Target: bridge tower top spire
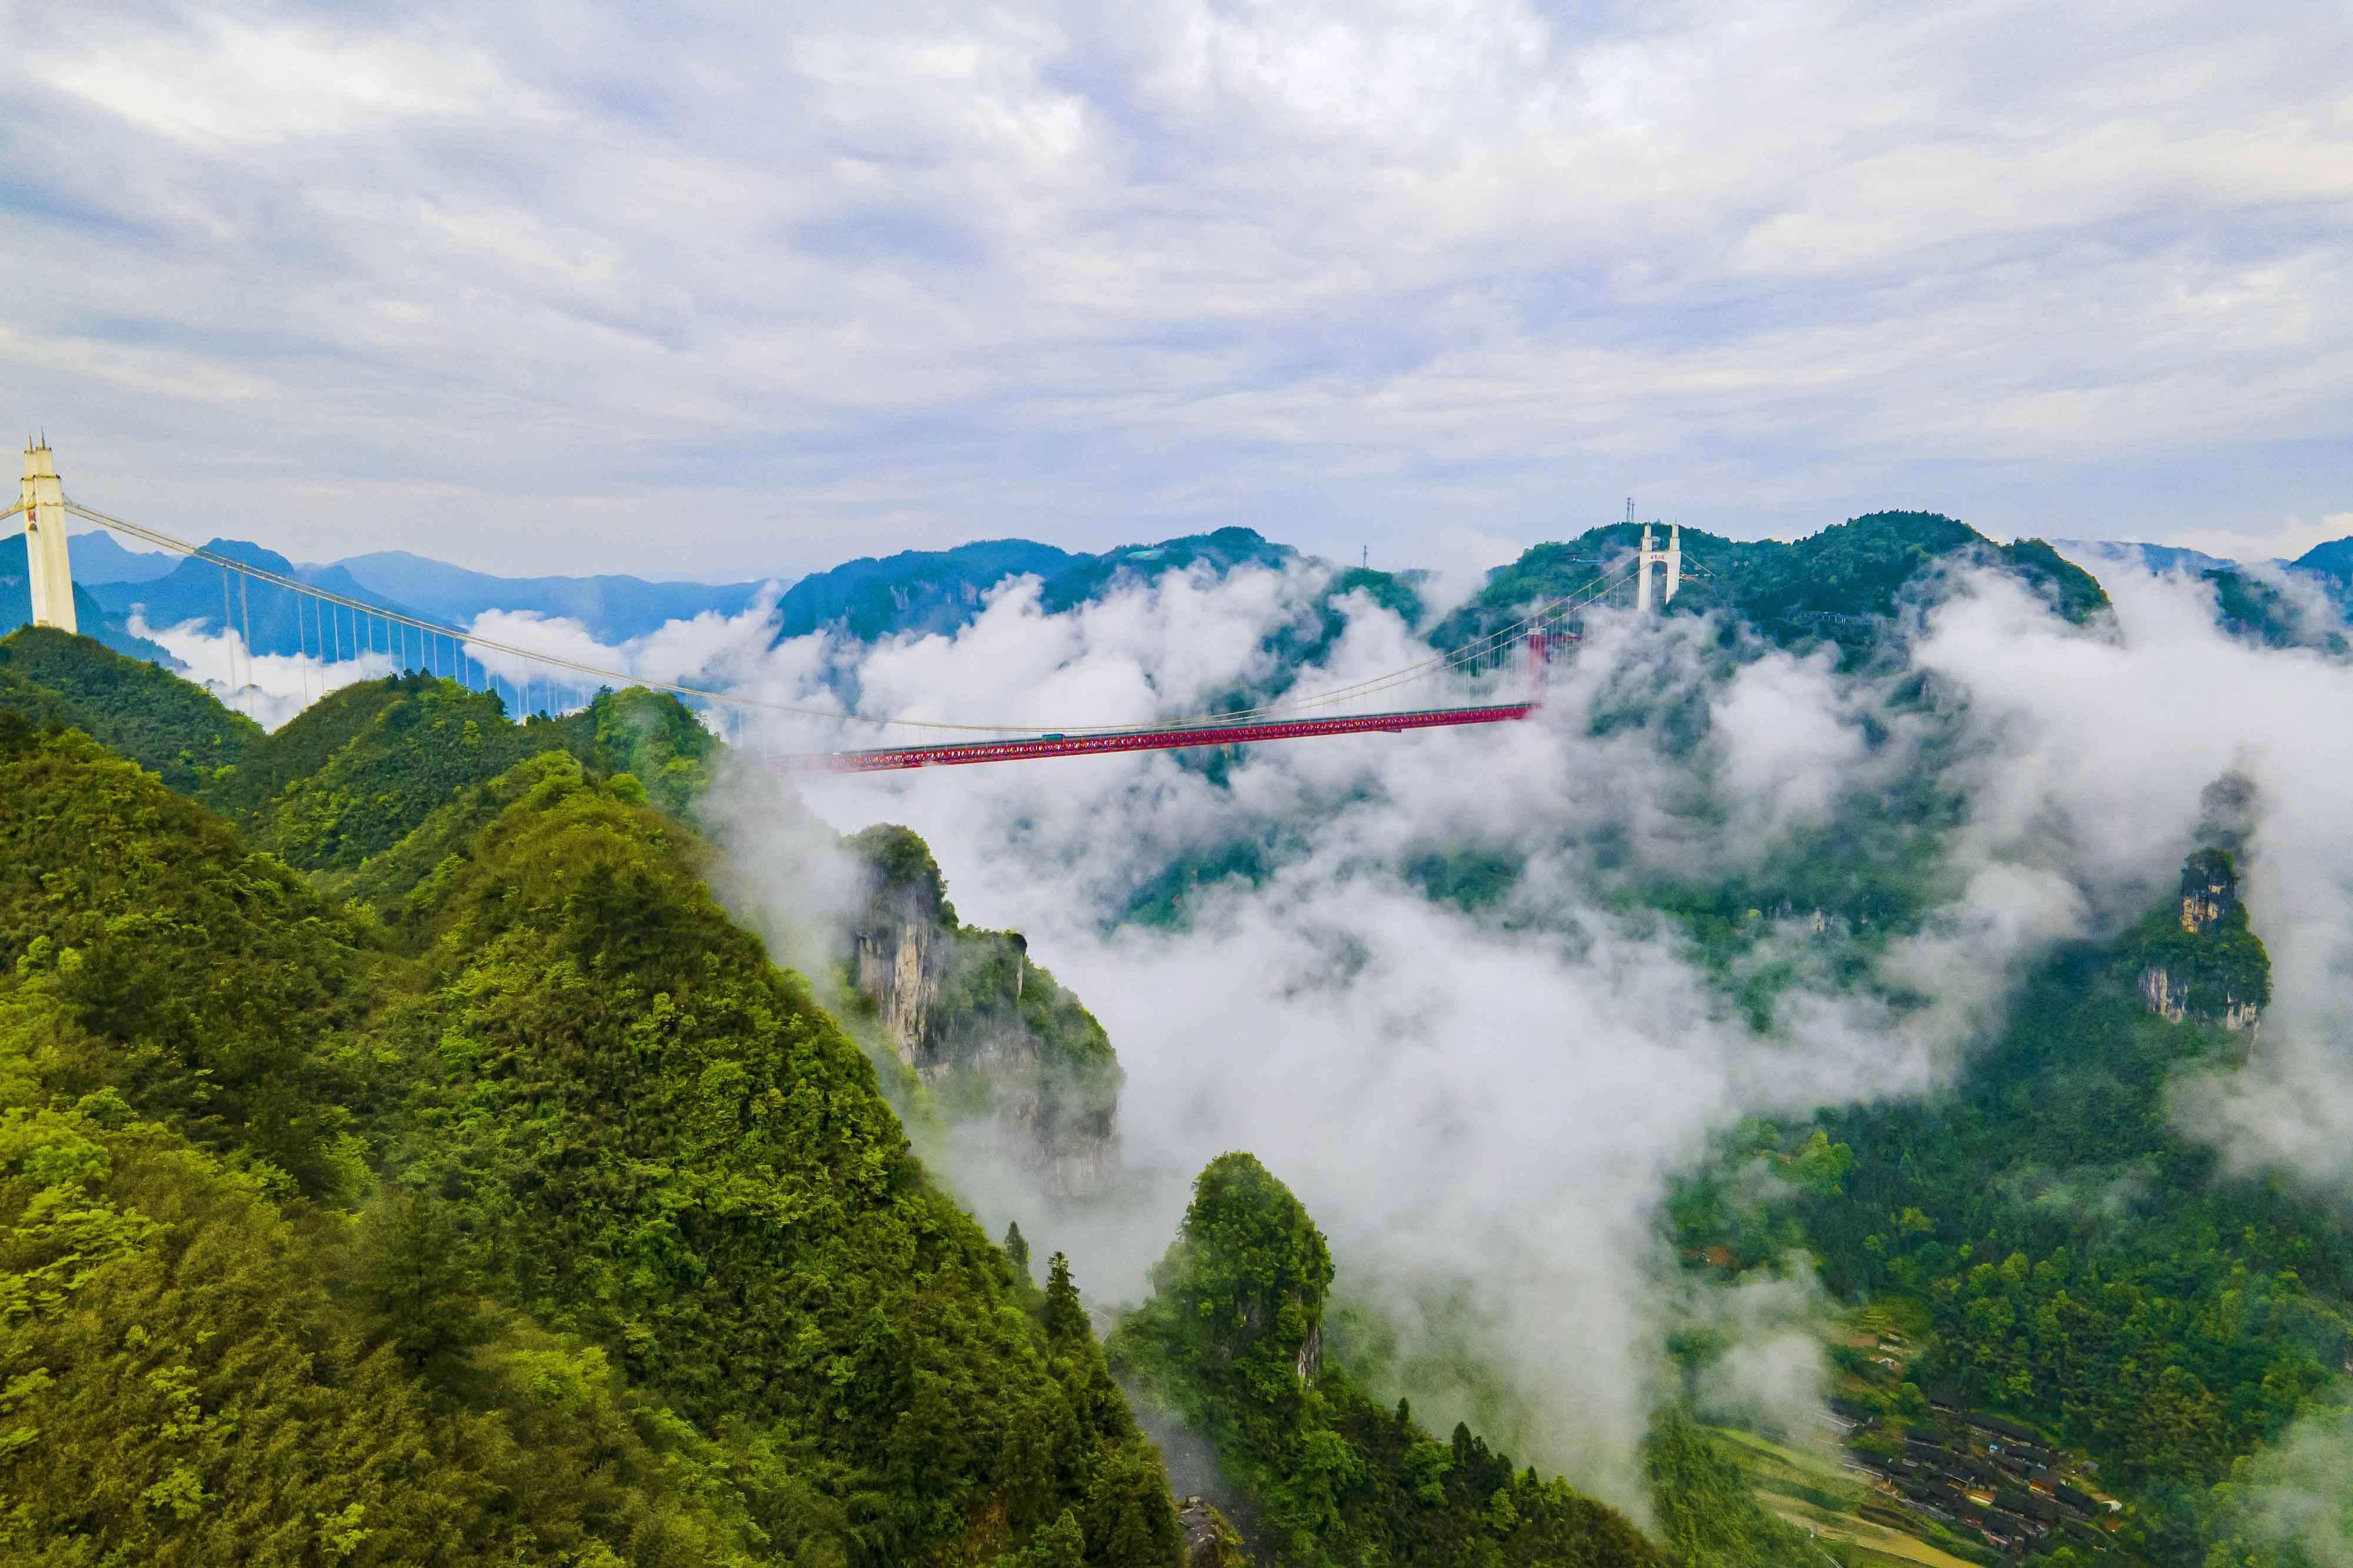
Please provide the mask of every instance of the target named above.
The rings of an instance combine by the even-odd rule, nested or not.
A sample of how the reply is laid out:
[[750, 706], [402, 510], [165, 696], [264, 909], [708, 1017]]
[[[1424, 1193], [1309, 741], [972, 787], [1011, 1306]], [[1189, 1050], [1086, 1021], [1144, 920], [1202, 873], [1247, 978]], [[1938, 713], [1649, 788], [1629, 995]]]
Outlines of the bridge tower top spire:
[[43, 434], [37, 444], [28, 443], [24, 458], [20, 500], [23, 510], [33, 625], [57, 627], [69, 633], [78, 631], [63, 497], [53, 455]]

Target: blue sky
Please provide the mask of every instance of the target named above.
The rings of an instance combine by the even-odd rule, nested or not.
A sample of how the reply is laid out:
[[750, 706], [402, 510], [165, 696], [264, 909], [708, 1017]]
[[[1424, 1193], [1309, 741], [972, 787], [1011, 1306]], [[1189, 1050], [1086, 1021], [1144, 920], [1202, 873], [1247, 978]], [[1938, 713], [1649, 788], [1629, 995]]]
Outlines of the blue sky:
[[1482, 560], [1641, 507], [1725, 533], [1791, 535], [1880, 506], [1945, 510], [1997, 534], [2143, 538], [2264, 555], [2353, 531], [2353, 13], [2344, 4], [1542, 6], [1510, 0], [1254, 5], [1136, 0], [1128, 5], [701, 6], [12, 7], [11, 113], [0, 121], [0, 411], [51, 435], [69, 494], [183, 534], [250, 536], [301, 560], [403, 546], [496, 571], [790, 575], [854, 555], [1014, 533], [1090, 549], [1229, 523], [1392, 566]]

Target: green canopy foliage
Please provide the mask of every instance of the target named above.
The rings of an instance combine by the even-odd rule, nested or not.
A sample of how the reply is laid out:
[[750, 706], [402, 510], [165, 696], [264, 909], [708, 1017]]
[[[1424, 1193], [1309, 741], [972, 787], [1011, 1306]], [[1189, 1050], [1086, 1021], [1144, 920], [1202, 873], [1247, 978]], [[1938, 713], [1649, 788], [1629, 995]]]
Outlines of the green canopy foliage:
[[[1770, 640], [1797, 647], [1824, 640], [1858, 658], [1875, 649], [1907, 596], [1929, 588], [1936, 572], [1949, 566], [1978, 564], [2012, 574], [2048, 600], [2066, 619], [2081, 624], [2108, 605], [2097, 581], [2037, 539], [1997, 546], [1963, 522], [1936, 513], [1890, 511], [1861, 516], [1792, 542], [1734, 541], [1690, 528], [1682, 532], [1686, 571], [1671, 613], [1697, 614], [1720, 608], [1746, 620]], [[1508, 626], [1534, 604], [1583, 592], [1605, 579], [1639, 543], [1641, 527], [1620, 522], [1591, 530], [1567, 542], [1540, 544], [1491, 575], [1479, 595], [1432, 629], [1433, 642], [1457, 647]]]
[[51, 719], [81, 730], [164, 777], [174, 789], [194, 793], [224, 769], [235, 767], [262, 734], [259, 725], [225, 707], [206, 691], [147, 660], [125, 657], [90, 639], [47, 627], [24, 626], [0, 640], [0, 700], [36, 721]]
[[827, 1013], [716, 906], [703, 880], [711, 852], [614, 762], [702, 764], [701, 743], [634, 700], [599, 702], [597, 726], [511, 725], [478, 697], [413, 677], [346, 695], [260, 770], [251, 817], [367, 900], [340, 906], [210, 811], [82, 735], [0, 712], [0, 1562], [976, 1564], [1039, 1549], [1091, 1564], [1175, 1562], [1176, 1536], [1161, 1465], [1109, 1377], [1067, 1273], [1039, 1293], [921, 1169], [862, 1056]]
[[[2179, 900], [2169, 900], [2114, 944], [2075, 944], [2052, 956], [2015, 998], [2001, 1037], [1969, 1062], [1954, 1089], [1932, 1098], [1832, 1111], [1793, 1136], [1748, 1127], [1676, 1196], [1673, 1212], [1685, 1252], [1767, 1266], [1795, 1247], [1811, 1251], [1834, 1291], [1908, 1302], [1926, 1331], [1900, 1375], [1841, 1352], [1846, 1374], [1887, 1411], [1925, 1416], [1926, 1397], [2005, 1414], [2090, 1457], [2139, 1504], [2125, 1517], [2126, 1540], [2154, 1562], [2200, 1564], [2215, 1529], [2208, 1489], [2232, 1474], [2234, 1462], [2346, 1398], [2340, 1369], [2353, 1350], [2353, 1236], [2345, 1218], [2279, 1178], [2236, 1173], [2176, 1123], [2174, 1086], [2240, 1061], [2245, 1041], [2211, 1022], [2171, 1023], [2152, 1013], [2135, 984], [2153, 962], [2174, 965], [2213, 997], [2268, 998], [2268, 962], [2236, 901], [2197, 933], [2183, 931]], [[2208, 850], [2192, 858], [2185, 886], [2229, 879], [2228, 856]], [[1775, 1200], [1740, 1168], [1761, 1160], [1782, 1180]], [[1851, 1158], [1834, 1184], [1822, 1162], [1841, 1148]]]
[[1807, 1568], [1819, 1561], [1805, 1532], [1767, 1512], [1757, 1500], [1741, 1469], [1719, 1450], [1715, 1440], [1684, 1413], [1672, 1410], [1662, 1414], [1645, 1445], [1645, 1463], [1657, 1513], [1656, 1529], [1661, 1539], [1679, 1553], [1689, 1568]]
[[1385, 1411], [1322, 1352], [1322, 1312], [1335, 1271], [1327, 1245], [1299, 1201], [1250, 1154], [1226, 1153], [1203, 1169], [1176, 1241], [1153, 1272], [1154, 1297], [1124, 1317], [1106, 1346], [1113, 1366], [1154, 1404], [1211, 1437], [1222, 1469], [1250, 1495], [1278, 1564], [1378, 1563], [1405, 1564], [1661, 1564], [1666, 1562], [1620, 1514], [1556, 1481], [1522, 1473], [1460, 1425], [1446, 1444], [1415, 1424], [1407, 1406]]

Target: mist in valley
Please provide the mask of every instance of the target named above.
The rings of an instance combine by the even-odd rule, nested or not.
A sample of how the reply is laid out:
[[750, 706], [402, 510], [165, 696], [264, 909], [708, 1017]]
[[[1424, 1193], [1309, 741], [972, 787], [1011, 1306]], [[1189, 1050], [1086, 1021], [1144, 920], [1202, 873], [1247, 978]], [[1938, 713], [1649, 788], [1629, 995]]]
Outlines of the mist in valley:
[[[2246, 1068], [2174, 1085], [2179, 1123], [2246, 1168], [2353, 1192], [2353, 1057], [2344, 981], [2353, 963], [2353, 837], [2339, 803], [2353, 764], [2353, 668], [2314, 651], [2256, 647], [2221, 632], [2204, 584], [2097, 561], [2115, 612], [2072, 627], [2011, 578], [1964, 571], [1905, 610], [1906, 665], [1842, 673], [1830, 650], [1795, 656], [1705, 619], [1596, 611], [1528, 723], [1253, 747], [1209, 766], [1206, 753], [1149, 753], [777, 782], [755, 755], [886, 743], [902, 735], [751, 710], [720, 718], [738, 759], [703, 808], [725, 855], [722, 889], [783, 961], [828, 986], [865, 885], [838, 835], [898, 821], [928, 841], [965, 923], [1012, 930], [1105, 1024], [1125, 1072], [1115, 1174], [1085, 1198], [1049, 1194], [992, 1123], [917, 1125], [914, 1134], [992, 1232], [1018, 1220], [1039, 1254], [1063, 1249], [1100, 1313], [1141, 1298], [1207, 1159], [1247, 1149], [1295, 1190], [1330, 1238], [1339, 1266], [1336, 1353], [1373, 1364], [1439, 1429], [1467, 1417], [1505, 1449], [1641, 1513], [1640, 1441], [1652, 1410], [1679, 1387], [1672, 1341], [1698, 1327], [1725, 1347], [1695, 1392], [1714, 1412], [1803, 1435], [1822, 1392], [1824, 1297], [1799, 1259], [1725, 1288], [1687, 1270], [1662, 1223], [1672, 1185], [1742, 1121], [1932, 1091], [1998, 1026], [2022, 973], [2065, 940], [2113, 936], [2169, 894], [2211, 785], [2227, 773], [2251, 784], [2242, 886], [2275, 963], [2276, 994]], [[714, 682], [768, 704], [1045, 729], [1166, 718], [1276, 678], [1271, 637], [1312, 624], [1324, 568], [1166, 575], [1048, 615], [1030, 579], [1002, 584], [961, 632], [858, 644], [820, 635], [774, 643], [771, 607], [680, 623], [617, 649], [546, 616], [487, 616], [475, 631], [662, 679]], [[1643, 889], [1767, 882], [1837, 825], [1880, 822], [1926, 780], [1960, 803], [1930, 847], [1931, 914], [1899, 931], [1860, 930], [1835, 910], [1757, 908], [1735, 971], [1715, 968]], [[1430, 656], [1398, 616], [1360, 595], [1342, 599], [1346, 629], [1295, 689], [1340, 688]], [[386, 671], [263, 659], [255, 677], [282, 722], [309, 688]], [[1434, 875], [1493, 867], [1500, 897], [1433, 898]], [[1769, 966], [1787, 976], [1765, 1021], [1740, 1005], [1741, 982]], [[225, 646], [185, 630], [156, 635], [204, 675]], [[1215, 874], [1244, 845], [1256, 876]]]

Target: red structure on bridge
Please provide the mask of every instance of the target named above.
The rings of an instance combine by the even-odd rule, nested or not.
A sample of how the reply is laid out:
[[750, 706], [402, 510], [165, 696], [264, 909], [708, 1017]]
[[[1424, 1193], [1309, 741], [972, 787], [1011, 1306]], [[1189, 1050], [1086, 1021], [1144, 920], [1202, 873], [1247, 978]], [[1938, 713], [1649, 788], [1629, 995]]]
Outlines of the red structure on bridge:
[[872, 772], [1038, 758], [1226, 745], [1339, 734], [1383, 732], [1525, 720], [1535, 709], [1534, 702], [1240, 723], [1224, 727], [1193, 726], [1064, 735], [1052, 733], [1011, 740], [774, 757], [770, 766], [785, 772]]
[[[1395, 733], [1413, 730], [1524, 721], [1538, 704], [1531, 701], [1315, 718], [1253, 719], [1222, 725], [1205, 719], [1181, 724], [1070, 734], [1051, 732], [1011, 739], [845, 752], [769, 756], [765, 763], [774, 771], [864, 773], [1051, 757], [1182, 749], [1356, 733]], [[1517, 639], [1525, 645], [1528, 671], [1540, 687], [1552, 658], [1580, 639], [1577, 632], [1539, 626]]]

